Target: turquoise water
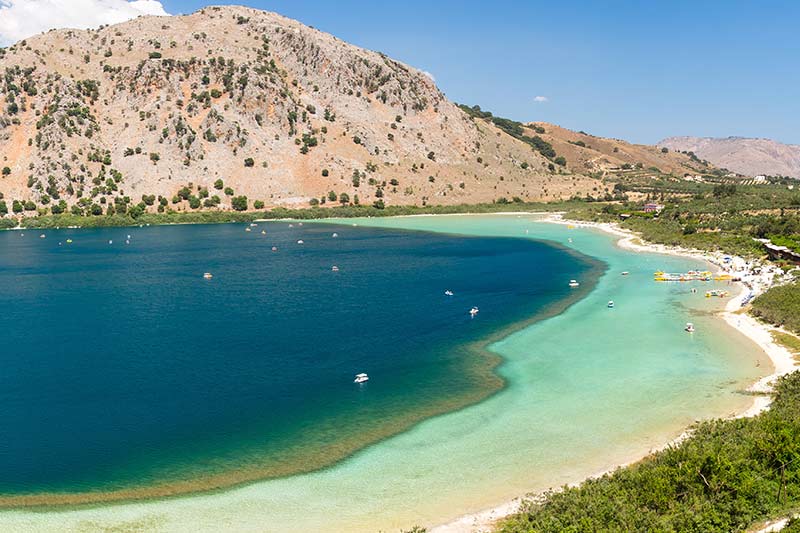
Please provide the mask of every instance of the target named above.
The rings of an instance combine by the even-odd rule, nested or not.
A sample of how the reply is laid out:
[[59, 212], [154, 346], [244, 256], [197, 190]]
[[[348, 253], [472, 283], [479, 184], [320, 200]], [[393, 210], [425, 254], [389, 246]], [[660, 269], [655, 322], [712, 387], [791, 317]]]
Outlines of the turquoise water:
[[[510, 236], [548, 239], [604, 261], [609, 267], [592, 292], [560, 315], [535, 323], [493, 344], [490, 348], [504, 359], [496, 371], [508, 381], [505, 389], [479, 404], [427, 420], [407, 431], [363, 450], [332, 467], [312, 473], [261, 482], [215, 494], [50, 513], [2, 512], [0, 522], [8, 529], [47, 530], [58, 527], [123, 526], [159, 530], [190, 531], [228, 529], [270, 531], [364, 531], [389, 530], [418, 523], [430, 525], [497, 504], [531, 490], [557, 486], [633, 458], [677, 435], [696, 418], [727, 415], [748, 405], [750, 400], [739, 392], [768, 369], [756, 347], [711, 314], [722, 303], [689, 292], [689, 286], [652, 283], [653, 270], [685, 270], [703, 265], [686, 259], [628, 252], [615, 247], [609, 236], [590, 230], [537, 223], [530, 217], [478, 216], [474, 217], [428, 217], [358, 221], [363, 224], [492, 237]], [[698, 332], [689, 336], [681, 329], [686, 321], [694, 321]], [[546, 281], [555, 287], [571, 276], [554, 276]], [[613, 310], [605, 306], [610, 298], [617, 303]]]

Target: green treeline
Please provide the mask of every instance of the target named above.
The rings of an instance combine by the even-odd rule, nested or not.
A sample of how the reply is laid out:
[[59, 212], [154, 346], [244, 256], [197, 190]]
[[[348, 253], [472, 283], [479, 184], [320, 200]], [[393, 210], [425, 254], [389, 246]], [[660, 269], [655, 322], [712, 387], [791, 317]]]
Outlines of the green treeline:
[[[565, 210], [582, 202], [546, 203], [524, 203], [515, 198], [511, 200], [501, 198], [493, 203], [445, 206], [386, 206], [379, 208], [372, 206], [340, 206], [327, 208], [319, 207], [292, 209], [279, 207], [264, 211], [237, 212], [231, 211], [168, 212], [162, 213], [143, 213], [134, 218], [128, 215], [115, 214], [90, 217], [69, 214], [36, 216], [22, 218], [18, 225], [25, 228], [90, 227], [104, 227], [191, 223], [233, 223], [250, 222], [256, 219], [304, 219], [370, 217], [378, 217], [429, 214], [490, 213], [508, 211], [525, 211], [529, 212]], [[17, 223], [16, 219], [0, 219], [0, 228], [16, 227]]]

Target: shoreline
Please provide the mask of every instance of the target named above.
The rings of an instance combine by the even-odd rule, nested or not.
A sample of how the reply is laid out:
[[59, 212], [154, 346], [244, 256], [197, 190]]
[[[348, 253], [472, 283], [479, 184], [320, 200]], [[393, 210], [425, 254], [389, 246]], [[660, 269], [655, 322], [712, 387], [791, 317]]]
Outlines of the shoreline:
[[[739, 293], [728, 301], [724, 310], [718, 314], [729, 326], [735, 329], [752, 341], [766, 354], [773, 368], [773, 372], [750, 385], [746, 390], [754, 394], [751, 406], [729, 418], [742, 418], [753, 417], [768, 409], [772, 402], [772, 391], [775, 380], [800, 368], [800, 364], [788, 350], [774, 342], [772, 335], [772, 327], [760, 322], [748, 314], [738, 312], [745, 308], [741, 305], [749, 289], [741, 281]], [[614, 245], [632, 251], [662, 254], [689, 258], [706, 262], [719, 269], [723, 266], [721, 256], [728, 254], [705, 252], [643, 241], [640, 236], [613, 223], [577, 221], [563, 219], [563, 213], [533, 212], [515, 213], [494, 213], [494, 214], [519, 215], [546, 215], [539, 221], [548, 223], [598, 229], [618, 237]], [[526, 500], [542, 498], [547, 491], [536, 491], [513, 499], [494, 507], [463, 515], [447, 523], [439, 524], [429, 528], [430, 533], [482, 533], [492, 531], [499, 520], [519, 512], [521, 504]], [[686, 429], [680, 435], [630, 460], [613, 466], [570, 483], [569, 487], [577, 486], [587, 480], [598, 478], [640, 461], [657, 452], [680, 443], [691, 435], [691, 429]], [[757, 287], [752, 290], [758, 294], [770, 288], [774, 281], [762, 274]], [[747, 263], [742, 257], [730, 256], [740, 263]]]

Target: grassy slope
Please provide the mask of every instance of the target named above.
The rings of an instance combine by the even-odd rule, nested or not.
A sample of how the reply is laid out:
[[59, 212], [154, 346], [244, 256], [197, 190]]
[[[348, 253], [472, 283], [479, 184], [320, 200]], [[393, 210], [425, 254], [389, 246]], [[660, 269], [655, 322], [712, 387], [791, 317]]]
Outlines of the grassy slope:
[[795, 283], [774, 287], [754, 300], [752, 306], [752, 314], [770, 323], [783, 326], [792, 331], [800, 333], [800, 281]]

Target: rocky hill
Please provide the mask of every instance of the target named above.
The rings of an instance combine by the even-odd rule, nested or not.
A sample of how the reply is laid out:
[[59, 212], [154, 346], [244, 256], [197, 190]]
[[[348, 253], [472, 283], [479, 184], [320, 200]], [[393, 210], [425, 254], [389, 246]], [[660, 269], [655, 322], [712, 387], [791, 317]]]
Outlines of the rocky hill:
[[477, 121], [445, 98], [428, 75], [379, 53], [352, 46], [330, 35], [278, 15], [242, 7], [208, 7], [188, 16], [144, 17], [95, 30], [54, 30], [0, 50], [0, 168], [0, 193], [30, 210], [87, 213], [131, 210], [248, 209], [282, 205], [305, 206], [318, 202], [409, 204], [453, 204], [492, 201], [502, 197], [541, 200], [565, 198], [597, 188], [599, 181], [569, 170], [493, 124]]
[[671, 149], [692, 152], [700, 158], [707, 160], [716, 165], [744, 175], [753, 176], [759, 175], [788, 176], [800, 179], [800, 145], [788, 145], [769, 139], [762, 139], [735, 137], [721, 138], [671, 137], [661, 141], [658, 145]]
[[615, 174], [630, 168], [657, 169], [662, 173], [680, 177], [687, 174], [703, 174], [714, 170], [712, 165], [662, 146], [634, 144], [623, 140], [599, 137], [583, 132], [578, 132], [543, 122], [535, 122], [527, 125], [531, 131], [539, 131], [542, 138], [552, 145], [553, 149], [567, 160], [567, 168], [573, 172], [592, 174], [596, 173]]

